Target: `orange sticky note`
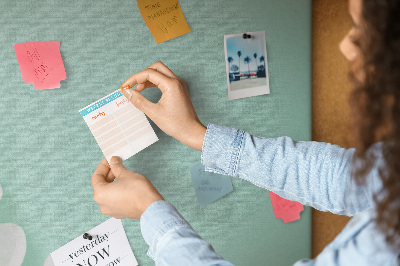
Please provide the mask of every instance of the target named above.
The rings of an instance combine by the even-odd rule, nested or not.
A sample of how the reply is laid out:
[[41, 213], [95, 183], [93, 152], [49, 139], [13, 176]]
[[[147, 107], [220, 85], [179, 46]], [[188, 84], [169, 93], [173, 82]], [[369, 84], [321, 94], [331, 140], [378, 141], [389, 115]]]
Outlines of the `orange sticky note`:
[[17, 43], [14, 46], [16, 55], [20, 68], [23, 80], [26, 83], [32, 83], [36, 90], [52, 89], [60, 87], [60, 81], [67, 78], [63, 62], [60, 51], [60, 41], [37, 41], [39, 42]]
[[269, 192], [273, 209], [275, 216], [277, 219], [281, 219], [286, 223], [292, 222], [297, 220], [300, 219], [300, 213], [304, 210], [304, 206], [301, 203], [293, 201], [290, 201], [283, 198], [270, 191], [271, 192]]
[[139, 10], [146, 24], [154, 38], [157, 44], [185, 34], [191, 32], [179, 4], [178, 0], [137, 0]]

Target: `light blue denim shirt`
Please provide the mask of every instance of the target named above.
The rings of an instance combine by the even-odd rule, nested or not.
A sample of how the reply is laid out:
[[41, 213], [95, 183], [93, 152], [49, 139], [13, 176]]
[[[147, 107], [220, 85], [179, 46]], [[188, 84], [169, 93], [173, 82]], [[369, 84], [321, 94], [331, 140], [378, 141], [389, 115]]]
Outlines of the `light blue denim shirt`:
[[[286, 199], [296, 201], [320, 210], [354, 217], [337, 237], [313, 260], [306, 259], [296, 262], [295, 266], [306, 265], [398, 265], [399, 251], [394, 250], [386, 244], [385, 237], [378, 229], [374, 219], [375, 214], [373, 196], [381, 187], [377, 167], [371, 172], [364, 186], [357, 185], [351, 176], [352, 158], [355, 149], [344, 149], [338, 146], [325, 143], [311, 142], [297, 142], [288, 137], [272, 138], [267, 139], [253, 136], [239, 130], [218, 126], [210, 124], [203, 142], [202, 163], [206, 166], [206, 170], [243, 179], [277, 194]], [[149, 247], [148, 255], [155, 260], [156, 265], [233, 265], [215, 252], [210, 244], [202, 239], [172, 205], [165, 201], [156, 201], [143, 214], [140, 221], [142, 234]], [[377, 165], [381, 164], [378, 151]]]

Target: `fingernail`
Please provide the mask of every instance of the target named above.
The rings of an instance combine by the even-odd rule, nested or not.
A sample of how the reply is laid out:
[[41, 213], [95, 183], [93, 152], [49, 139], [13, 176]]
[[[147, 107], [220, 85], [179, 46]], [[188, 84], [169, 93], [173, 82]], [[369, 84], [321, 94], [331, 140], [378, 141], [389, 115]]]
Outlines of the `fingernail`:
[[117, 156], [113, 156], [110, 161], [110, 164], [118, 164], [122, 163], [122, 160], [118, 157]]
[[121, 86], [120, 88], [122, 93], [123, 91], [124, 93], [124, 90], [130, 89], [129, 85], [123, 87]]
[[133, 93], [131, 89], [126, 89], [128, 90], [124, 90], [124, 93], [125, 95], [128, 99], [129, 101], [133, 95]]

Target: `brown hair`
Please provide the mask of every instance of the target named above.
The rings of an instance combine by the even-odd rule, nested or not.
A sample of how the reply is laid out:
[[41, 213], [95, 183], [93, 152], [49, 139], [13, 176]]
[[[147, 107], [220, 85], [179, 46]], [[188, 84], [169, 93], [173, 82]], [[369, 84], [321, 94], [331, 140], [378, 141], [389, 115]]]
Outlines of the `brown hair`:
[[[382, 190], [375, 195], [377, 214], [376, 221], [379, 228], [386, 236], [387, 243], [400, 251], [400, 0], [362, 0], [362, 27], [361, 34], [355, 42], [358, 46], [363, 56], [362, 63], [351, 71], [350, 76], [354, 89], [350, 100], [356, 120], [355, 133], [358, 142], [355, 157], [356, 164], [353, 174], [357, 181], [362, 182], [374, 166], [377, 156], [366, 151], [377, 141], [383, 141], [382, 157], [385, 165], [378, 170], [383, 186]], [[356, 76], [360, 69], [364, 74], [362, 78]]]

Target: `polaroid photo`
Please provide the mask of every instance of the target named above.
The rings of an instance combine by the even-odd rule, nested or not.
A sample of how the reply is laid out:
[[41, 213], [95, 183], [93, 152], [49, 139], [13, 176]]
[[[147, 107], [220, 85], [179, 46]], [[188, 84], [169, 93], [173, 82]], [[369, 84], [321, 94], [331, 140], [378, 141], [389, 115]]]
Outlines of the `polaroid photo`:
[[265, 36], [265, 31], [258, 31], [227, 35], [224, 36], [224, 42], [226, 66], [228, 93], [228, 100], [231, 100], [267, 94], [270, 94], [269, 82], [267, 58], [267, 54]]

